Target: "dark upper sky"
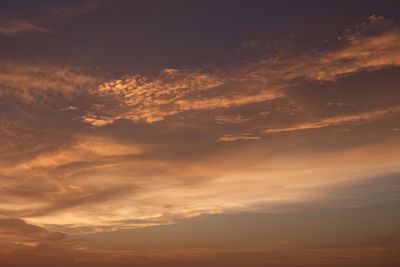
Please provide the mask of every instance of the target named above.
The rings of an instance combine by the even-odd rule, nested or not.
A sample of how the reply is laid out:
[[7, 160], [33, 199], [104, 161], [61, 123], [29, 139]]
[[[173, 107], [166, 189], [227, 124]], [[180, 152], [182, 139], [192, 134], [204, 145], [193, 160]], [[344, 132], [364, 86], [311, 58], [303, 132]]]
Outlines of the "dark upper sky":
[[57, 5], [52, 1], [7, 1], [2, 1], [1, 17], [25, 19], [49, 29], [49, 33], [29, 33], [17, 37], [1, 36], [1, 54], [3, 58], [12, 59], [17, 58], [36, 62], [44, 60], [64, 64], [105, 66], [120, 72], [157, 72], [165, 68], [172, 68], [186, 66], [201, 66], [205, 64], [215, 64], [236, 50], [243, 43], [254, 40], [267, 44], [293, 39], [295, 45], [307, 49], [310, 44], [328, 38], [334, 38], [352, 25], [363, 22], [366, 17], [376, 14], [394, 19], [399, 11], [399, 5], [394, 1], [361, 1], [320, 1], [309, 1], [305, 3], [301, 1], [218, 1], [57, 1]]

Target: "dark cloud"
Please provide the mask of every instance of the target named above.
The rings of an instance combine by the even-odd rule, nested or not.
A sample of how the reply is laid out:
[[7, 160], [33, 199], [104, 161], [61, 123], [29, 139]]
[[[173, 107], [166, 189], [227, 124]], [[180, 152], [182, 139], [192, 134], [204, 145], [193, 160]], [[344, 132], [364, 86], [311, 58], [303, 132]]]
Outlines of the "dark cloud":
[[64, 239], [67, 236], [63, 233], [49, 230], [45, 228], [27, 223], [23, 220], [18, 218], [0, 218], [0, 234], [5, 235], [10, 235], [42, 241], [47, 241], [45, 240], [51, 241]]

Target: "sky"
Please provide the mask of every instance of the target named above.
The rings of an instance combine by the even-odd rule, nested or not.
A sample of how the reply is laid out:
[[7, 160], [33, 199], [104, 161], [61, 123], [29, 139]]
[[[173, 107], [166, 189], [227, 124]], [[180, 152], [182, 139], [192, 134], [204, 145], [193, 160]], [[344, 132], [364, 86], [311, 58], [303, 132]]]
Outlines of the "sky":
[[228, 1], [82, 0], [38, 1], [2, 0], [0, 4], [0, 263], [1, 267], [60, 266], [172, 267], [223, 266], [237, 267], [286, 266], [400, 266], [400, 2], [393, 0], [301, 1], [283, 0], [232, 0]]

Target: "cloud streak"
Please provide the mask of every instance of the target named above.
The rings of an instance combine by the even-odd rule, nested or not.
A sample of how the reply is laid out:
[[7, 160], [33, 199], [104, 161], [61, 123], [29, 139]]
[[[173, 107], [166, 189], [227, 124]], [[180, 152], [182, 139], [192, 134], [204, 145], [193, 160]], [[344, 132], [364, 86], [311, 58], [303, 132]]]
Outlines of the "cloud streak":
[[49, 32], [49, 30], [45, 28], [36, 25], [30, 22], [24, 20], [14, 19], [0, 19], [0, 34], [10, 35], [14, 35], [19, 33], [28, 32]]
[[349, 115], [339, 116], [328, 118], [322, 119], [318, 121], [313, 122], [309, 122], [297, 124], [293, 126], [282, 128], [270, 129], [266, 129], [263, 133], [275, 133], [295, 131], [302, 130], [323, 128], [333, 126], [354, 122], [360, 122], [367, 121], [379, 118], [389, 114], [395, 113], [400, 111], [400, 105], [395, 107], [387, 108], [385, 109], [362, 113], [353, 115]]
[[257, 140], [261, 138], [257, 136], [252, 136], [252, 135], [248, 133], [245, 133], [241, 135], [229, 135], [227, 134], [219, 138], [219, 141], [230, 141], [247, 140]]

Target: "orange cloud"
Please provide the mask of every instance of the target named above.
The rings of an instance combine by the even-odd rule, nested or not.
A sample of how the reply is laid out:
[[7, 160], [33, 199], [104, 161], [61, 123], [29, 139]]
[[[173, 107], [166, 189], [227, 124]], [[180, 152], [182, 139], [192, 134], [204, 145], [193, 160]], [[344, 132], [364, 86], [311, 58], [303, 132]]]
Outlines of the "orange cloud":
[[235, 115], [237, 116], [217, 116], [214, 118], [215, 120], [218, 124], [235, 123], [239, 123], [244, 122], [249, 120], [240, 115]]
[[315, 122], [309, 122], [298, 124], [290, 127], [271, 129], [267, 129], [263, 132], [268, 133], [275, 133], [292, 131], [312, 129], [323, 128], [352, 122], [367, 121], [373, 119], [375, 119], [388, 114], [398, 112], [400, 111], [400, 106], [395, 106], [397, 107], [393, 107], [375, 111], [362, 113], [353, 115], [349, 115], [339, 116], [323, 119]]
[[237, 135], [231, 135], [227, 134], [219, 138], [219, 141], [230, 141], [247, 140], [257, 140], [261, 138], [257, 136], [253, 136], [249, 133], [243, 133], [245, 134]]
[[[101, 99], [109, 99], [107, 106], [94, 108], [85, 115], [82, 120], [95, 126], [101, 126], [108, 125], [119, 119], [126, 119], [134, 121], [156, 122], [181, 113], [200, 110], [224, 109], [244, 106], [249, 104], [269, 101], [285, 97], [283, 89], [292, 86], [297, 86], [306, 80], [317, 81], [334, 81], [345, 75], [349, 75], [362, 71], [370, 71], [400, 65], [400, 28], [392, 25], [379, 34], [372, 35], [364, 34], [354, 34], [344, 46], [335, 51], [311, 52], [298, 55], [270, 56], [237, 67], [228, 71], [220, 70], [212, 72], [207, 72], [171, 69], [164, 70], [158, 77], [148, 78], [136, 75], [102, 84], [92, 92]], [[368, 25], [376, 23], [376, 19], [371, 18]]]
[[61, 94], [65, 97], [70, 97], [78, 92], [81, 94], [97, 84], [98, 80], [97, 78], [82, 74], [80, 69], [67, 66], [60, 66], [48, 64], [33, 65], [29, 64], [23, 64], [11, 62], [2, 62], [0, 65], [0, 97], [8, 95], [17, 96], [18, 98], [27, 102], [33, 102], [38, 103], [49, 97], [57, 94]]

